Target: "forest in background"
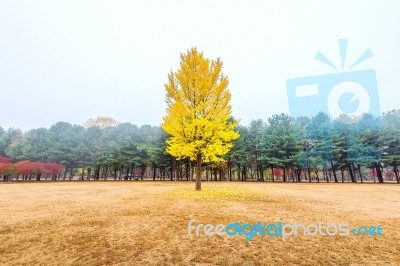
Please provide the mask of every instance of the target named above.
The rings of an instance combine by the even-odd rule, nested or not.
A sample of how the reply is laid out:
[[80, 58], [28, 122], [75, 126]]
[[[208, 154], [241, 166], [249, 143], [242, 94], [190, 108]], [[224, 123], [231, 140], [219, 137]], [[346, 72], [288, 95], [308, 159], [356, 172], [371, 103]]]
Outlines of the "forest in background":
[[[294, 119], [285, 114], [274, 115], [266, 120], [253, 120], [248, 126], [238, 125], [235, 129], [240, 135], [230, 152], [225, 155], [222, 162], [204, 162], [202, 166], [204, 180], [215, 180], [317, 182], [377, 182], [382, 183], [387, 181], [400, 183], [398, 167], [400, 160], [400, 109], [384, 113], [381, 118], [366, 115], [360, 122], [356, 122], [351, 118], [344, 115], [333, 122], [326, 114], [321, 113], [311, 118], [302, 117]], [[0, 174], [3, 181], [28, 180], [135, 180], [139, 179], [164, 180], [193, 180], [194, 163], [187, 158], [173, 158], [165, 152], [168, 135], [158, 126], [143, 125], [139, 127], [130, 123], [118, 123], [110, 118], [102, 117], [88, 120], [83, 127], [60, 121], [49, 128], [37, 128], [24, 133], [20, 130], [12, 128], [6, 129], [0, 128]]]

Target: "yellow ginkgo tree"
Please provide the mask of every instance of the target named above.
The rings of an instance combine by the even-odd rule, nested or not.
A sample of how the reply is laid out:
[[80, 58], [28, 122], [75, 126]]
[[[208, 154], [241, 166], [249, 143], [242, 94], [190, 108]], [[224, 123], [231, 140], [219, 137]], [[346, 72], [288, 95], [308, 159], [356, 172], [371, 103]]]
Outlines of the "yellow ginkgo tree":
[[167, 152], [173, 156], [178, 158], [185, 158], [189, 157], [192, 161], [196, 160], [196, 190], [201, 190], [201, 166], [202, 162], [217, 162], [223, 160], [222, 156], [226, 154], [232, 147], [232, 141], [238, 138], [239, 134], [233, 130], [238, 123], [231, 118], [230, 92], [227, 88], [229, 82], [227, 76], [222, 73], [222, 62], [219, 58], [215, 60], [211, 60], [204, 58], [202, 52], [198, 52], [196, 48], [192, 48], [185, 54], [181, 54], [180, 69], [176, 72], [171, 72], [168, 76], [168, 83], [165, 85], [166, 91], [167, 114], [164, 118], [164, 122], [162, 128], [171, 136], [167, 141]]

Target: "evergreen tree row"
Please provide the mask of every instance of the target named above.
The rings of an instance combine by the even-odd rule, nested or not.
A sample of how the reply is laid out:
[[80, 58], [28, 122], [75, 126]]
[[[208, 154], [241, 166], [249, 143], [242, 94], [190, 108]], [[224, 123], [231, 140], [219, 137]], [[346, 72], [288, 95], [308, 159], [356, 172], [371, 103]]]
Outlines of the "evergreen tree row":
[[[235, 129], [241, 136], [234, 141], [232, 150], [224, 156], [223, 161], [202, 163], [203, 180], [240, 180], [308, 182], [378, 182], [393, 181], [399, 183], [400, 145], [400, 110], [393, 110], [378, 118], [367, 115], [359, 122], [345, 116], [333, 121], [325, 114], [321, 113], [311, 118], [292, 118], [285, 114], [277, 114], [265, 120], [254, 120], [248, 126], [238, 125]], [[159, 180], [193, 180], [194, 162], [186, 158], [173, 158], [165, 152], [167, 135], [160, 127], [145, 125], [140, 127], [127, 123], [119, 124], [108, 118], [90, 119], [84, 126], [60, 122], [47, 129], [43, 128], [33, 129], [25, 133], [13, 128], [6, 130], [0, 127], [0, 157], [9, 157], [12, 161], [0, 160], [0, 174], [4, 181], [18, 180], [19, 176], [18, 168], [5, 165], [26, 162], [57, 163], [64, 166], [64, 171], [51, 172], [51, 180], [106, 180], [110, 179], [121, 180], [146, 179]]]

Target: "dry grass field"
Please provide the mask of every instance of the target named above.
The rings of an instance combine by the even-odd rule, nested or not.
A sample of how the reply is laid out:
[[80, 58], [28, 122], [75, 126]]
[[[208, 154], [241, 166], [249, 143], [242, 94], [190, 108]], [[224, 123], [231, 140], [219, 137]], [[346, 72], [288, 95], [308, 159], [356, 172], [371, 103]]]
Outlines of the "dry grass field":
[[[0, 184], [0, 265], [214, 265], [400, 265], [400, 185], [348, 184], [308, 184], [203, 182], [203, 191], [195, 192], [193, 183], [173, 182], [62, 182], [56, 183], [40, 183]], [[236, 221], [243, 223], [269, 222], [300, 223], [307, 224], [320, 222], [324, 224], [347, 223], [352, 227], [378, 225], [384, 228], [384, 237], [360, 236], [303, 236], [289, 237], [284, 241], [278, 237], [265, 237], [257, 236], [248, 242], [241, 236], [188, 236], [188, 221], [193, 218], [199, 223], [226, 224]]]

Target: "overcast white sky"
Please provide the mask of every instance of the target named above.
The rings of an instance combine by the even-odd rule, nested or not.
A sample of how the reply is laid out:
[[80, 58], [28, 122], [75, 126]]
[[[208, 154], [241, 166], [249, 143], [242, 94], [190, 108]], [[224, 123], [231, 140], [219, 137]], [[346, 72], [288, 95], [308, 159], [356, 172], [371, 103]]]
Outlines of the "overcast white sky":
[[166, 0], [140, 1], [56, 1], [0, 0], [0, 127], [16, 127], [25, 130], [38, 127], [48, 127], [59, 121], [81, 124], [89, 118], [100, 116], [110, 116], [121, 122], [129, 122], [139, 125], [146, 124], [159, 125], [165, 113], [165, 98], [164, 85], [169, 71], [179, 67], [179, 54], [194, 46], [203, 51], [205, 56], [212, 58], [220, 57], [224, 63], [224, 73], [229, 76], [232, 96], [233, 115], [245, 124], [256, 118], [265, 119], [274, 113], [288, 112], [286, 80], [292, 78], [334, 73], [336, 72], [314, 59], [318, 49], [340, 66], [340, 57], [337, 40], [341, 38], [349, 39], [348, 59], [349, 65], [369, 47], [375, 55], [353, 70], [376, 69], [382, 111], [399, 108], [399, 98], [400, 26], [400, 1], [354, 1], [245, 1], [230, 0], [210, 1]]

